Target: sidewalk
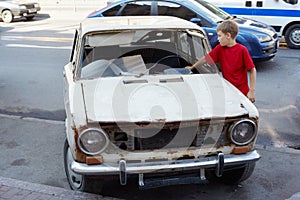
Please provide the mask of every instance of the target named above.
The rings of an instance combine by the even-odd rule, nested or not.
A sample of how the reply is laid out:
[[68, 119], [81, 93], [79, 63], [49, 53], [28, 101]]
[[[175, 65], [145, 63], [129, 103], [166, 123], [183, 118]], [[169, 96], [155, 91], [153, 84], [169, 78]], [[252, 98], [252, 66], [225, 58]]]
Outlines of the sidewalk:
[[105, 197], [98, 195], [93, 194], [74, 191], [56, 187], [26, 182], [8, 178], [0, 177], [0, 200], [37, 200], [35, 199], [42, 200], [75, 200], [79, 199], [100, 200], [112, 200], [116, 198]]

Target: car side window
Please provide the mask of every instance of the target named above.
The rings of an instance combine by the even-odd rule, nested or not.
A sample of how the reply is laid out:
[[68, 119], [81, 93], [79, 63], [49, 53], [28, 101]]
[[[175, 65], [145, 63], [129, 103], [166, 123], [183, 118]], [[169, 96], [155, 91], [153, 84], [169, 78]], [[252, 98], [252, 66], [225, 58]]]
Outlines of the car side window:
[[122, 6], [120, 5], [116, 5], [118, 6], [115, 6], [111, 8], [110, 8], [102, 13], [102, 15], [106, 17], [107, 16], [116, 16], [117, 15], [119, 10], [120, 10]]
[[136, 2], [131, 2], [127, 4], [126, 5], [119, 15], [122, 16], [135, 16], [150, 15], [151, 11], [151, 1], [140, 1]]
[[175, 16], [189, 21], [190, 19], [198, 17], [196, 16], [198, 15], [189, 9], [181, 5], [173, 3], [160, 1], [157, 4], [158, 15], [164, 15]]

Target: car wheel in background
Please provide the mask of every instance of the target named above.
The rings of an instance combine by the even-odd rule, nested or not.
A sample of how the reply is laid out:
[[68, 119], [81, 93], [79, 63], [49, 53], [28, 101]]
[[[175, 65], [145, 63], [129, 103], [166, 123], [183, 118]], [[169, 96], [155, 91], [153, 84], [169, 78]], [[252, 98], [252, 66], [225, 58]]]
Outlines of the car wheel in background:
[[285, 36], [285, 40], [288, 46], [293, 49], [300, 49], [300, 24], [295, 24], [291, 26], [287, 29]]
[[12, 22], [13, 20], [13, 15], [11, 11], [9, 10], [4, 10], [1, 15], [1, 17], [3, 21], [3, 22], [8, 23]]

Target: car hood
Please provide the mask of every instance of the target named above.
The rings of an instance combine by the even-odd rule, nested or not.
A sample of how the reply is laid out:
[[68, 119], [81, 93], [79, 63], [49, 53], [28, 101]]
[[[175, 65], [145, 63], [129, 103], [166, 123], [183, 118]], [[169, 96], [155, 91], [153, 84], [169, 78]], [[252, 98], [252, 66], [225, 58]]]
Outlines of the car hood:
[[254, 33], [252, 32], [254, 31], [259, 32], [263, 32], [269, 34], [270, 36], [274, 36], [272, 35], [276, 34], [275, 30], [270, 26], [264, 23], [260, 22], [250, 19], [242, 17], [235, 17], [234, 19], [239, 25], [240, 32], [241, 31], [246, 31]]
[[256, 118], [258, 117], [258, 112], [252, 103], [240, 92], [217, 74], [210, 74], [208, 75], [186, 75], [181, 76], [175, 75], [161, 76], [159, 75], [155, 76], [129, 77], [116, 77], [82, 81], [81, 85], [84, 99], [87, 122], [169, 122], [195, 120], [241, 116], [249, 114]]

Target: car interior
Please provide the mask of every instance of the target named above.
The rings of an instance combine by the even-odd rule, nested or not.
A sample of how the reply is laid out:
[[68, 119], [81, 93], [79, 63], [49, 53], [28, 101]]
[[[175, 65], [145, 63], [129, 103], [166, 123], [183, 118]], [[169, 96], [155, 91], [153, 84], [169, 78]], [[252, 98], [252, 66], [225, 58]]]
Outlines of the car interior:
[[[88, 37], [83, 48], [81, 78], [89, 78], [106, 77], [131, 75], [150, 74], [188, 74], [192, 73], [186, 67], [197, 61], [198, 56], [197, 53], [204, 56], [204, 52], [194, 50], [194, 39], [185, 32], [179, 32], [167, 30], [160, 31], [144, 30], [142, 31], [131, 31], [124, 33], [114, 33], [110, 36], [109, 34], [94, 36], [86, 36]], [[194, 73], [211, 73], [210, 66], [205, 66], [202, 71], [198, 69]]]

